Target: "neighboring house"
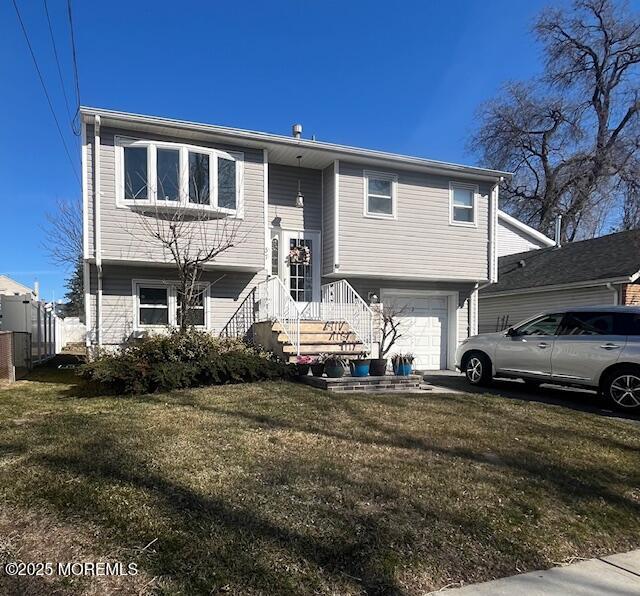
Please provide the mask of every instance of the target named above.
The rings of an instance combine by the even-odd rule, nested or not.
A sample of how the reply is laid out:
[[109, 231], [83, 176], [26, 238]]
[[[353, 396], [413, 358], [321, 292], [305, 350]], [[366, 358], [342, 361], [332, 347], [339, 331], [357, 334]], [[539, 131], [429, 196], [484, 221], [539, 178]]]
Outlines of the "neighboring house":
[[497, 253], [499, 257], [506, 255], [547, 247], [554, 246], [555, 241], [503, 211], [499, 209], [498, 214]]
[[0, 275], [0, 295], [16, 295], [33, 294], [34, 290], [20, 283], [5, 275]]
[[[154, 217], [154, 206], [160, 205], [169, 213], [177, 207], [210, 210], [212, 220], [223, 216], [238, 225], [245, 240], [222, 254], [205, 269], [199, 318], [202, 327], [217, 335], [248, 335], [260, 320], [278, 320], [284, 354], [323, 352], [331, 339], [326, 330], [313, 342], [314, 324], [299, 321], [345, 321], [353, 333], [343, 336], [346, 343], [355, 337], [356, 347], [376, 353], [376, 301], [400, 306], [403, 334], [395, 349], [415, 352], [417, 369], [452, 368], [456, 346], [462, 339], [477, 332], [477, 287], [497, 279], [498, 184], [508, 173], [304, 139], [298, 133], [291, 137], [82, 107], [82, 143], [87, 346], [115, 346], [148, 330], [160, 329], [176, 322], [175, 267], [154, 242], [133, 232], [142, 217]], [[199, 158], [209, 171], [207, 205], [190, 203], [188, 166]], [[153, 181], [171, 175], [167, 163], [178, 169], [175, 202], [162, 199]], [[309, 264], [290, 262], [289, 250], [308, 247]], [[298, 190], [304, 196], [303, 206], [295, 206]], [[125, 180], [136, 180], [135, 188], [126, 187]], [[226, 172], [224, 182], [215, 172]]]
[[637, 282], [640, 274], [640, 231], [628, 231], [608, 235], [593, 239], [573, 242], [560, 247], [552, 247], [499, 257], [499, 282], [480, 290], [479, 313], [479, 332], [490, 332], [503, 329], [542, 311], [573, 306], [597, 306], [640, 303], [640, 286]]

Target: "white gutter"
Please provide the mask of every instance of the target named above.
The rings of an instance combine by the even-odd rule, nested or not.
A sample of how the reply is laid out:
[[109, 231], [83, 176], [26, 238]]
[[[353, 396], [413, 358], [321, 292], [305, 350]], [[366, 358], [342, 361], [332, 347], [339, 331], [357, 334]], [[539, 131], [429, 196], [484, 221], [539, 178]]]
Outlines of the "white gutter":
[[606, 284], [607, 289], [611, 290], [613, 292], [614, 296], [614, 305], [618, 305], [619, 303], [619, 294], [618, 289], [613, 286], [611, 282], [610, 282]]
[[100, 178], [101, 174], [100, 165], [101, 142], [100, 137], [100, 131], [101, 119], [100, 115], [96, 115], [94, 121], [94, 152], [93, 156], [94, 176], [94, 216], [95, 238], [95, 254], [97, 273], [97, 324], [96, 333], [98, 346], [102, 346], [102, 269], [101, 246], [101, 193]]
[[598, 280], [590, 280], [578, 282], [574, 282], [563, 284], [558, 284], [546, 286], [519, 288], [511, 290], [507, 290], [482, 294], [480, 298], [489, 298], [523, 294], [544, 292], [569, 289], [605, 286], [612, 284], [631, 283], [631, 277], [626, 276], [624, 277], [613, 278]]
[[326, 142], [294, 138], [287, 136], [222, 126], [197, 123], [188, 121], [123, 112], [82, 106], [80, 110], [83, 117], [89, 118], [101, 115], [105, 119], [116, 122], [162, 126], [169, 128], [197, 131], [224, 136], [241, 141], [249, 141], [261, 143], [269, 143], [306, 149], [325, 150], [347, 157], [355, 157], [377, 159], [399, 163], [405, 166], [419, 166], [448, 173], [469, 174], [477, 177], [495, 179], [502, 177], [511, 177], [512, 173], [495, 170], [397, 154], [383, 151], [366, 149]]

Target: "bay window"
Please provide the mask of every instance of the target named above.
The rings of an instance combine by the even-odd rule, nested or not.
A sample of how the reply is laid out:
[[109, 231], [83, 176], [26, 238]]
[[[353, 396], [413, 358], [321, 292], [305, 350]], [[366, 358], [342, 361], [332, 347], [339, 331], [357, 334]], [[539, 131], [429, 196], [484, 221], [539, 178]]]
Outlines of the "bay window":
[[154, 205], [166, 208], [182, 207], [223, 213], [242, 218], [244, 154], [182, 144], [116, 137], [116, 198], [118, 207]]

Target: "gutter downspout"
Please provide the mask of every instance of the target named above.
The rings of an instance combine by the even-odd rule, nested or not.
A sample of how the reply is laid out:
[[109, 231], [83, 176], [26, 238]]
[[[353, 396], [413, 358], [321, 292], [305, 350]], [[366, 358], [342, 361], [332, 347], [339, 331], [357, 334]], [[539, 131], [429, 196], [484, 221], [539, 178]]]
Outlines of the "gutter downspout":
[[96, 115], [94, 119], [94, 203], [95, 213], [94, 217], [95, 225], [95, 253], [97, 273], [97, 323], [96, 334], [98, 347], [102, 347], [102, 287], [103, 275], [101, 255], [101, 214], [100, 157], [101, 149], [100, 130], [101, 120], [100, 115]]
[[619, 302], [619, 293], [617, 288], [615, 288], [611, 282], [606, 283], [606, 288], [612, 291], [614, 295], [614, 305], [618, 306]]
[[492, 187], [490, 192], [489, 203], [488, 250], [488, 281], [482, 284], [476, 283], [472, 292], [472, 297], [471, 304], [472, 314], [470, 318], [469, 335], [477, 335], [479, 318], [478, 313], [479, 291], [497, 282], [498, 278], [497, 237], [498, 204], [499, 192], [499, 186], [505, 177], [500, 177]]

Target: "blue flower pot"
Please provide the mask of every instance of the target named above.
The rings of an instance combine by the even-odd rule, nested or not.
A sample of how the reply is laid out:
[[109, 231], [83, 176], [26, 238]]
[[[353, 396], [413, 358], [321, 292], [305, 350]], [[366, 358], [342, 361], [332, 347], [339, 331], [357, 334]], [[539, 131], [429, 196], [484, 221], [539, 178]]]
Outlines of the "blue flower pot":
[[350, 364], [351, 376], [356, 377], [365, 377], [369, 375], [370, 363], [370, 359], [363, 359], [359, 360], [351, 360], [349, 364]]
[[407, 376], [411, 375], [412, 369], [412, 363], [403, 362], [393, 365], [395, 375], [400, 376]]

